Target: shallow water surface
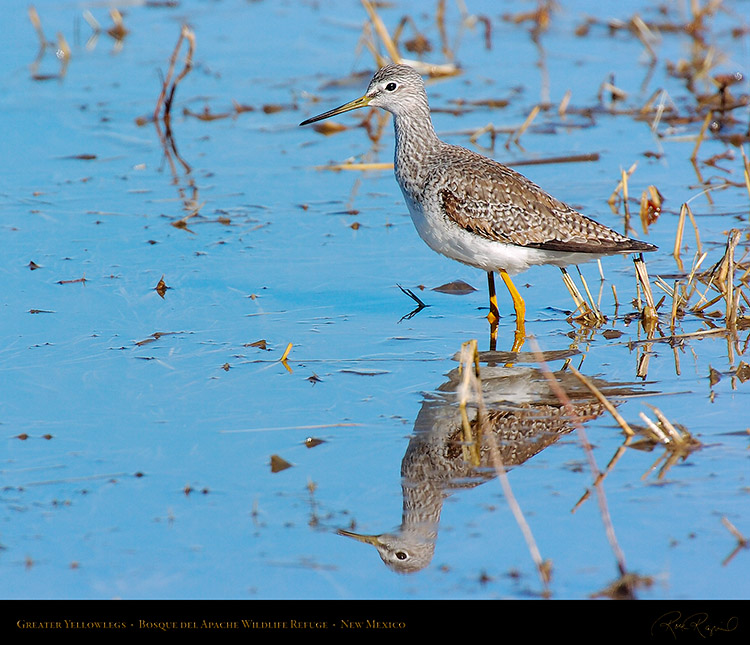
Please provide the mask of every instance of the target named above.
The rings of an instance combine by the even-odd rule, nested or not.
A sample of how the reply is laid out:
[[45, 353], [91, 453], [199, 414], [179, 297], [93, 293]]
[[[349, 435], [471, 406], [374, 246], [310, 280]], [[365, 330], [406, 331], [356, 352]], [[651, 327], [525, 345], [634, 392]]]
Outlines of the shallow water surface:
[[[592, 328], [569, 320], [573, 302], [554, 267], [536, 268], [515, 279], [527, 303], [527, 343], [521, 356], [509, 355], [515, 326], [509, 297], [501, 290], [497, 353], [491, 353], [485, 275], [434, 254], [418, 239], [390, 169], [330, 171], [331, 162], [391, 162], [394, 136], [386, 113], [350, 113], [334, 120], [346, 128], [329, 136], [297, 123], [361, 95], [376, 65], [363, 37], [381, 45], [360, 2], [220, 2], [128, 3], [120, 9], [127, 33], [119, 40], [106, 33], [113, 19], [99, 2], [35, 2], [48, 47], [41, 49], [25, 4], [5, 5], [1, 105], [5, 120], [0, 191], [3, 248], [2, 351], [0, 566], [3, 598], [314, 599], [582, 598], [607, 596], [622, 571], [639, 577], [631, 593], [640, 599], [745, 598], [750, 595], [747, 548], [732, 555], [740, 536], [750, 536], [748, 304], [741, 298], [736, 334], [726, 334], [724, 299], [700, 314], [686, 307], [671, 330], [671, 294], [660, 304], [658, 329], [649, 336], [640, 323], [633, 261], [616, 256], [581, 268], [607, 322]], [[523, 14], [536, 4], [483, 2], [445, 3], [445, 22], [436, 21], [436, 3], [395, 3], [378, 13], [392, 35], [405, 15], [401, 49], [419, 30], [432, 46], [420, 56], [433, 64], [455, 62], [461, 73], [427, 82], [439, 135], [510, 164], [554, 194], [611, 227], [626, 230], [622, 191], [608, 204], [623, 172], [638, 164], [628, 180], [630, 234], [661, 247], [646, 259], [656, 301], [666, 294], [655, 282], [685, 284], [699, 249], [705, 271], [721, 260], [731, 228], [741, 231], [735, 260], [747, 268], [749, 198], [739, 146], [748, 136], [748, 22], [738, 1], [704, 17], [698, 40], [683, 29], [694, 18], [683, 4], [619, 3], [561, 2], [536, 40]], [[459, 352], [477, 338], [487, 422], [481, 461], [472, 468], [462, 430]], [[195, 37], [194, 67], [177, 83], [169, 130], [151, 119], [183, 23]], [[718, 74], [744, 74], [726, 90], [740, 105], [716, 114], [691, 162]], [[697, 442], [682, 452], [647, 438], [658, 413]], [[665, 198], [658, 217], [645, 231], [638, 214], [641, 195], [653, 184]], [[629, 441], [612, 415], [570, 369], [593, 381], [637, 434]], [[672, 254], [682, 205], [689, 202], [699, 236], [686, 216], [679, 266]], [[393, 546], [392, 566], [385, 566], [373, 545], [342, 534], [342, 530]], [[434, 289], [458, 280], [475, 288], [459, 295]], [[548, 583], [536, 571], [534, 547], [552, 570]], [[532, 164], [552, 158], [582, 156], [590, 161]], [[419, 312], [399, 284], [428, 305]], [[526, 539], [513, 508], [520, 510], [534, 546]], [[507, 469], [507, 481], [498, 475], [493, 449]], [[186, 41], [177, 55], [174, 78], [183, 67]], [[537, 105], [544, 106], [523, 132], [518, 130]], [[576, 415], [548, 379], [550, 369]], [[607, 472], [596, 494], [593, 472]], [[738, 269], [738, 293], [750, 293]], [[706, 63], [702, 75], [689, 62]]]

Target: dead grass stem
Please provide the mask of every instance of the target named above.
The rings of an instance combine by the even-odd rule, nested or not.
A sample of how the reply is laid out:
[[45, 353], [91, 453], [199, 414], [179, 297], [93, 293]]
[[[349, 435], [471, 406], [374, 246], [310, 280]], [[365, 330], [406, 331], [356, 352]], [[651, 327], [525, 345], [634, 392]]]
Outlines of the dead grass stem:
[[[551, 562], [543, 560], [532, 531], [513, 492], [495, 439], [491, 432], [483, 433], [482, 427], [486, 419], [486, 411], [484, 405], [479, 364], [479, 357], [476, 339], [463, 343], [460, 355], [461, 382], [457, 391], [464, 435], [469, 462], [479, 466], [479, 447], [484, 436], [488, 442], [491, 458], [505, 497], [524, 538], [543, 585], [547, 594], [552, 570]], [[467, 406], [473, 403], [477, 406], [477, 420], [472, 429], [467, 412]]]
[[[616, 560], [620, 575], [625, 575], [627, 571], [624, 555], [618, 543], [601, 480], [599, 470], [583, 424], [569, 398], [547, 365], [536, 339], [531, 337], [534, 352], [541, 370], [554, 394], [564, 407], [569, 418], [575, 427], [587, 458], [597, 496], [600, 513], [605, 529], [607, 538]], [[571, 365], [567, 369], [574, 369]]]

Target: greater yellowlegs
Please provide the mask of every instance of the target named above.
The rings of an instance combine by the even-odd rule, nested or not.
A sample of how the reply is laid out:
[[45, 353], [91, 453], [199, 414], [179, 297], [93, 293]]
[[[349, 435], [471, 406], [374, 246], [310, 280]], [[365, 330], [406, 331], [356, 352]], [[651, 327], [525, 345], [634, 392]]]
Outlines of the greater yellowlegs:
[[516, 315], [516, 333], [513, 350], [519, 350], [525, 336], [525, 302], [509, 277], [536, 265], [554, 264], [562, 268], [608, 255], [656, 250], [656, 246], [629, 238], [585, 216], [550, 195], [521, 174], [493, 160], [467, 149], [442, 142], [434, 131], [423, 79], [411, 66], [390, 63], [377, 71], [363, 96], [327, 112], [303, 121], [300, 125], [305, 125], [352, 110], [368, 106], [379, 107], [393, 113], [395, 132], [395, 175], [419, 235], [435, 252], [487, 272], [490, 301], [489, 323], [496, 325], [499, 318], [493, 276], [497, 270], [510, 292]]
[[[365, 534], [339, 529], [338, 534], [375, 546], [384, 563], [399, 574], [422, 570], [433, 559], [444, 501], [455, 492], [475, 487], [496, 477], [498, 457], [506, 470], [520, 466], [576, 428], [573, 418], [585, 423], [605, 413], [607, 408], [568, 370], [555, 371], [554, 379], [570, 399], [563, 405], [544, 372], [535, 366], [493, 367], [483, 365], [481, 385], [485, 412], [481, 424], [473, 419], [474, 410], [462, 411], [459, 404], [464, 377], [459, 367], [448, 374], [448, 380], [426, 396], [415, 422], [408, 447], [401, 463], [402, 492], [403, 500], [401, 525], [393, 531], [377, 534]], [[635, 392], [623, 384], [594, 379], [597, 387], [607, 397], [625, 397]], [[479, 464], [474, 464], [465, 452], [469, 446], [464, 429], [467, 411], [475, 439], [479, 440]]]

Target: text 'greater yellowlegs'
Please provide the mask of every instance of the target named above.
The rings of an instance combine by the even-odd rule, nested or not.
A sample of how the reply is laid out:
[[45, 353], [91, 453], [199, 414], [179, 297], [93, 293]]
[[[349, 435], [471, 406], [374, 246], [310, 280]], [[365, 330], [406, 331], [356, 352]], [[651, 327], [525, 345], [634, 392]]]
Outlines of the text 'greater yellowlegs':
[[395, 132], [395, 175], [419, 235], [436, 252], [487, 272], [490, 297], [490, 323], [496, 325], [499, 318], [493, 276], [497, 270], [511, 294], [516, 315], [516, 333], [513, 350], [521, 348], [525, 335], [525, 303], [509, 277], [536, 265], [552, 264], [562, 268], [608, 255], [657, 250], [654, 245], [629, 238], [585, 216], [550, 195], [521, 174], [493, 160], [467, 149], [442, 142], [434, 131], [423, 79], [412, 67], [400, 64], [390, 64], [377, 71], [363, 96], [334, 109], [304, 121], [299, 125], [305, 125], [352, 110], [368, 106], [379, 107], [393, 113]]

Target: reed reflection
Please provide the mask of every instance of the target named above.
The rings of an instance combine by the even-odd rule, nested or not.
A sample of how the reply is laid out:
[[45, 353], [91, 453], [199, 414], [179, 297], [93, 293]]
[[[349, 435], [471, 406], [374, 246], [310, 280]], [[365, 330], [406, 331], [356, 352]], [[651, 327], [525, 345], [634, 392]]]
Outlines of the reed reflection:
[[[427, 567], [433, 558], [444, 499], [457, 491], [474, 487], [495, 478], [498, 457], [505, 469], [521, 466], [574, 429], [575, 423], [586, 422], [601, 416], [606, 408], [579, 379], [563, 368], [553, 374], [566, 394], [571, 407], [566, 407], [558, 398], [542, 370], [534, 365], [499, 366], [487, 364], [481, 366], [481, 404], [466, 404], [463, 374], [460, 368], [452, 370], [443, 384], [434, 392], [426, 395], [414, 425], [414, 431], [401, 464], [403, 505], [401, 525], [391, 532], [367, 535], [339, 529], [338, 534], [375, 546], [385, 565], [399, 573], [415, 572]], [[590, 379], [611, 402], [645, 392], [639, 384], [617, 384], [598, 379]], [[467, 440], [467, 423], [476, 441], [477, 452], [472, 452], [472, 442]]]

